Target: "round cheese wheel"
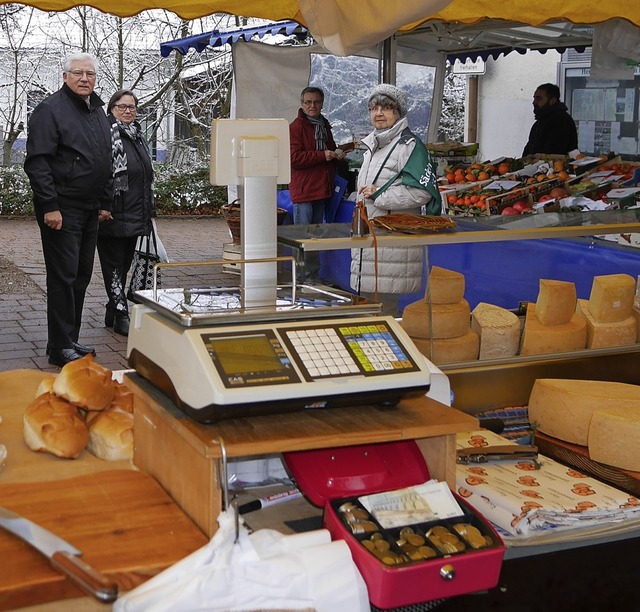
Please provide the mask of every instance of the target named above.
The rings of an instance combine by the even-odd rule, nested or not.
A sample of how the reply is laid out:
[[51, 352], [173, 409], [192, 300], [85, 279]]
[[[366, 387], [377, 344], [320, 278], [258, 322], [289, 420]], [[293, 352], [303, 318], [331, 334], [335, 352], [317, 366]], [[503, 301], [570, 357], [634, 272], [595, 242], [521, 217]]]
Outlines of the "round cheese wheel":
[[453, 304], [429, 304], [426, 299], [411, 303], [404, 308], [401, 324], [410, 337], [444, 339], [460, 337], [468, 333], [470, 326], [470, 308], [468, 303], [465, 299]]
[[636, 409], [620, 408], [610, 408], [594, 411], [589, 430], [588, 441], [589, 456], [592, 460], [622, 469], [640, 472], [640, 445], [633, 442], [640, 439], [640, 403]]
[[536, 304], [530, 303], [527, 308], [522, 344], [520, 354], [524, 356], [565, 352], [580, 350], [586, 348], [587, 334], [587, 327], [586, 320], [575, 313], [568, 323], [557, 325], [542, 325], [535, 316], [536, 310]]
[[589, 430], [593, 415], [596, 411], [619, 407], [627, 410], [640, 411], [640, 386], [617, 382], [567, 379], [536, 379], [529, 398], [528, 410], [529, 420], [532, 426], [553, 437], [572, 443], [587, 446], [589, 435]]
[[[440, 365], [452, 363], [459, 363], [477, 360], [480, 346], [480, 338], [477, 332], [470, 329], [463, 336], [447, 339], [435, 339], [411, 338], [418, 349], [418, 350], [436, 365]], [[433, 345], [433, 355], [430, 353]]]
[[436, 266], [433, 266], [428, 278], [429, 283], [427, 296], [433, 304], [447, 304], [458, 303], [464, 298], [465, 284], [465, 277], [461, 273]]

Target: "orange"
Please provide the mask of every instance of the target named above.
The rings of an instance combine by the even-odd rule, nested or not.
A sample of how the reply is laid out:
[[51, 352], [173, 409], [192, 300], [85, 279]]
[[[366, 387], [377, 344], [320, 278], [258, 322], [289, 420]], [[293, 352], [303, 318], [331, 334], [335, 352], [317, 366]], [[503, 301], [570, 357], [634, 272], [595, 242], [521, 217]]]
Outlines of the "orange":
[[544, 174], [539, 174], [535, 177], [537, 182], [542, 182], [546, 180], [547, 180], [547, 176]]
[[456, 202], [457, 196], [452, 194], [447, 197], [447, 200], [449, 204], [455, 204]]
[[564, 170], [564, 161], [562, 160], [555, 160], [553, 164], [553, 170], [557, 173], [558, 173]]
[[473, 182], [476, 180], [476, 177], [470, 172], [465, 175], [465, 179], [468, 181]]
[[563, 170], [558, 173], [558, 179], [562, 181], [567, 181], [570, 177], [569, 173]]
[[498, 169], [498, 173], [500, 174], [504, 174], [510, 172], [510, 166], [507, 162], [503, 162], [499, 164]]
[[445, 176], [449, 184], [450, 182], [450, 184], [455, 182], [455, 176], [453, 173], [449, 173]]
[[576, 159], [581, 159], [586, 157], [586, 155], [582, 153], [578, 153], [580, 154], [576, 155]]
[[486, 171], [482, 171], [478, 173], [477, 179], [481, 181], [486, 180], [490, 178], [490, 176]]

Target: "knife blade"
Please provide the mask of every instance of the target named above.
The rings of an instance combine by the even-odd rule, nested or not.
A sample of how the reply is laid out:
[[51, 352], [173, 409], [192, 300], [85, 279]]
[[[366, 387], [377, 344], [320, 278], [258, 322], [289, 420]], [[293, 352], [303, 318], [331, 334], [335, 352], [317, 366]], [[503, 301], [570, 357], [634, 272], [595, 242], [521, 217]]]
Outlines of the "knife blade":
[[32, 521], [0, 506], [0, 526], [22, 539], [47, 557], [53, 567], [63, 572], [81, 588], [103, 602], [111, 602], [118, 598], [118, 585], [112, 580], [79, 558], [82, 552], [63, 539]]
[[457, 450], [457, 462], [462, 464], [475, 463], [484, 463], [490, 461], [511, 460], [532, 459], [536, 462], [538, 455], [537, 447], [529, 445], [524, 445], [512, 444], [510, 445], [498, 445], [483, 447], [468, 447]]

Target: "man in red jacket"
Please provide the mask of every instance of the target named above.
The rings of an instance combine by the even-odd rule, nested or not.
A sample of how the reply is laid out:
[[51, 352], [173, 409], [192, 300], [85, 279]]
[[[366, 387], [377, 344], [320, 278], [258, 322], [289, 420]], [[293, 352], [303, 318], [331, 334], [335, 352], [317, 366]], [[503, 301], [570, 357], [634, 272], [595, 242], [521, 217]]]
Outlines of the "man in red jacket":
[[[334, 179], [338, 161], [344, 159], [345, 153], [336, 146], [328, 120], [321, 113], [324, 100], [324, 91], [317, 87], [305, 87], [301, 93], [301, 107], [296, 118], [290, 125], [291, 180], [289, 186], [290, 195], [293, 205], [293, 213], [294, 223], [307, 225], [323, 223], [325, 207], [330, 202], [334, 188]], [[316, 278], [319, 267], [319, 258], [317, 253], [306, 254], [304, 277], [308, 280]]]
[[336, 147], [329, 122], [321, 113], [324, 100], [324, 92], [319, 87], [307, 87], [301, 91], [301, 107], [296, 118], [290, 125], [291, 181], [289, 185], [290, 196], [294, 206], [294, 224], [313, 224], [322, 223], [325, 205], [330, 201], [334, 188], [334, 179], [338, 160], [344, 159], [345, 153]]

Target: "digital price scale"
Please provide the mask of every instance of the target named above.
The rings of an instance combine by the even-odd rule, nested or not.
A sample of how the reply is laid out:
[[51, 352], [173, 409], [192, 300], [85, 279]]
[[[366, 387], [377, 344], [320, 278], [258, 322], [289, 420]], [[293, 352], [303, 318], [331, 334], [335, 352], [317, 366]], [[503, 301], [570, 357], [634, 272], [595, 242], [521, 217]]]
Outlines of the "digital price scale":
[[208, 304], [222, 300], [228, 306], [234, 302], [227, 289], [222, 297], [213, 289], [206, 289], [206, 299], [197, 300], [204, 297], [205, 290], [188, 290], [189, 309], [184, 302], [185, 290], [157, 290], [155, 301], [149, 292], [138, 292], [142, 303], [133, 307], [127, 354], [130, 366], [171, 397], [180, 408], [198, 422], [213, 422], [221, 419], [309, 409], [369, 404], [395, 405], [403, 397], [423, 395], [429, 390], [430, 372], [425, 358], [417, 349], [395, 319], [376, 315], [380, 305], [363, 302], [356, 296], [320, 287], [302, 286], [295, 301], [280, 298], [275, 308], [242, 310], [228, 307], [204, 311], [202, 304], [194, 311], [194, 302]]
[[[349, 293], [320, 286], [296, 285], [295, 266], [292, 262], [292, 283], [283, 286], [277, 279], [276, 184], [288, 184], [290, 173], [288, 121], [281, 119], [214, 120], [212, 127], [211, 183], [221, 185], [241, 185], [241, 287], [233, 288], [158, 289], [135, 292], [138, 303], [133, 309], [127, 351], [129, 365], [173, 399], [179, 408], [199, 422], [307, 409], [372, 404], [395, 405], [401, 398], [426, 394], [430, 387], [430, 365], [394, 318], [379, 316], [381, 307]], [[193, 262], [160, 266], [199, 265]], [[198, 262], [221, 265], [226, 262]]]

